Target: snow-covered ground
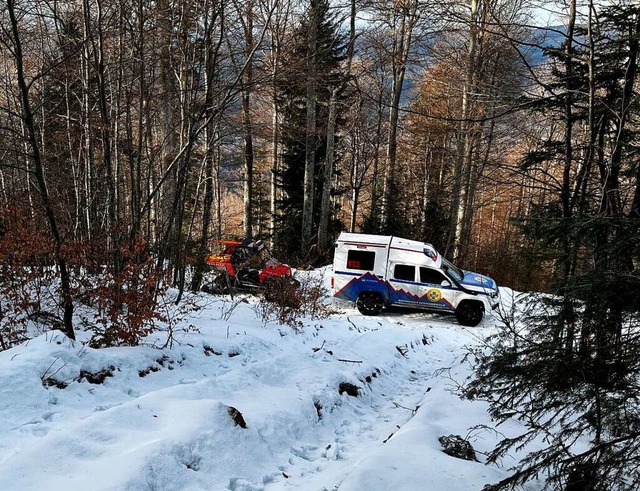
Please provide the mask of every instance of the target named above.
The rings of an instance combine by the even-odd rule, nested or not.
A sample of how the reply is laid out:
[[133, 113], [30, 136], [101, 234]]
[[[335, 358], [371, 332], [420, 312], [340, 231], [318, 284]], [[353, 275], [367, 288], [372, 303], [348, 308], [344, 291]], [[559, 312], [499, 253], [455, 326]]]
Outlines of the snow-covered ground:
[[[177, 334], [172, 348], [156, 349], [152, 338], [142, 347], [93, 350], [53, 330], [0, 354], [0, 489], [5, 490], [309, 490], [313, 491], [472, 490], [506, 476], [505, 470], [444, 455], [437, 437], [456, 433], [469, 438], [478, 452], [488, 451], [498, 439], [494, 433], [469, 428], [489, 422], [484, 403], [461, 400], [450, 391], [470, 373], [463, 361], [466, 346], [472, 346], [494, 329], [497, 320], [489, 316], [478, 328], [459, 327], [454, 318], [422, 313], [384, 313], [377, 317], [362, 317], [350, 304], [337, 305], [341, 312], [323, 320], [306, 320], [300, 330], [261, 319], [252, 296], [242, 300], [201, 295], [202, 309], [185, 322], [196, 327]], [[358, 386], [358, 398], [338, 391], [344, 382]], [[102, 372], [103, 381], [90, 376]]]

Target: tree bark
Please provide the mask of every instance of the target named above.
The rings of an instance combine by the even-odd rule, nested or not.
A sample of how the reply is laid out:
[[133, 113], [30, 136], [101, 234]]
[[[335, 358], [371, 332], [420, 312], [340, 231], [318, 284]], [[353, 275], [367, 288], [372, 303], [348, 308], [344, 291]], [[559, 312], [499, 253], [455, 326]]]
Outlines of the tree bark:
[[461, 240], [463, 229], [466, 195], [466, 191], [469, 181], [473, 155], [472, 135], [470, 134], [471, 122], [470, 124], [471, 96], [473, 90], [475, 75], [476, 54], [478, 42], [478, 28], [479, 0], [470, 0], [469, 47], [465, 70], [465, 78], [463, 87], [461, 111], [458, 140], [456, 162], [454, 169], [454, 177], [452, 197], [450, 232], [445, 254], [452, 252], [456, 260], [460, 260], [462, 255]]
[[315, 164], [317, 140], [316, 130], [317, 78], [316, 58], [317, 52], [317, 29], [319, 0], [310, 0], [310, 14], [307, 44], [307, 51], [306, 66], [307, 70], [306, 125], [305, 156], [304, 188], [302, 226], [302, 254], [306, 256], [311, 241], [313, 225]]
[[345, 89], [351, 75], [351, 68], [353, 57], [355, 41], [356, 9], [356, 4], [355, 0], [351, 0], [350, 15], [350, 28], [349, 41], [347, 52], [346, 68], [343, 80], [338, 88], [332, 90], [329, 105], [329, 110], [327, 130], [327, 147], [323, 183], [323, 190], [321, 200], [320, 220], [318, 234], [318, 244], [321, 250], [325, 250], [329, 245], [328, 229], [331, 212], [331, 202], [332, 178], [334, 170], [335, 150], [335, 136], [338, 98]]
[[323, 187], [321, 201], [320, 220], [318, 230], [318, 245], [321, 250], [327, 249], [328, 243], [328, 229], [331, 209], [330, 205], [330, 201], [332, 185], [332, 177], [334, 168], [335, 148], [335, 134], [337, 103], [339, 89], [337, 88], [332, 91], [329, 104], [329, 110], [327, 132], [326, 156], [324, 165], [323, 182]]
[[[243, 217], [245, 237], [249, 238], [253, 236], [253, 200], [254, 158], [253, 135], [251, 111], [251, 96], [253, 80], [253, 64], [250, 60], [246, 66], [242, 84], [242, 105], [243, 127], [244, 149], [244, 173], [245, 177], [243, 198], [244, 212]], [[243, 22], [245, 33], [245, 55], [249, 61], [254, 48], [253, 29], [254, 4], [253, 0], [249, 0], [246, 4], [246, 21]]]
[[396, 164], [397, 156], [397, 137], [400, 103], [404, 87], [404, 82], [409, 54], [412, 46], [413, 31], [418, 18], [417, 1], [410, 1], [405, 5], [401, 5], [400, 24], [396, 32], [395, 26], [392, 26], [394, 34], [393, 45], [393, 51], [391, 59], [393, 74], [392, 78], [391, 99], [389, 117], [389, 129], [386, 153], [386, 166], [383, 184], [383, 195], [381, 219], [383, 230], [392, 231], [390, 221], [395, 212], [395, 204], [397, 200]]
[[60, 276], [63, 311], [63, 331], [71, 339], [75, 340], [75, 333], [73, 327], [73, 314], [74, 308], [71, 293], [70, 276], [62, 250], [62, 241], [54, 209], [50, 199], [46, 181], [44, 164], [42, 160], [34, 116], [31, 107], [29, 89], [25, 79], [24, 71], [22, 45], [15, 10], [15, 0], [7, 0], [7, 9], [10, 19], [12, 40], [14, 47], [14, 56], [16, 67], [16, 73], [22, 108], [24, 124], [28, 134], [28, 139], [31, 150], [31, 157], [34, 167], [34, 175], [48, 225], [55, 244], [55, 254]]

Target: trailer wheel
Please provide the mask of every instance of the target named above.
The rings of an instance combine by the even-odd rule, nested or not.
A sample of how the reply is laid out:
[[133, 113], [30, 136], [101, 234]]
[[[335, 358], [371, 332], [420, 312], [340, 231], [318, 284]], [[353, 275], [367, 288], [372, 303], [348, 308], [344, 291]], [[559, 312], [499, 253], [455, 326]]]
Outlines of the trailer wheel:
[[382, 310], [383, 304], [382, 300], [379, 294], [374, 292], [361, 292], [356, 301], [356, 306], [360, 312], [364, 315], [376, 315]]
[[458, 306], [455, 311], [456, 318], [459, 324], [470, 327], [475, 327], [482, 321], [484, 313], [484, 307], [480, 302], [472, 301], [465, 301]]

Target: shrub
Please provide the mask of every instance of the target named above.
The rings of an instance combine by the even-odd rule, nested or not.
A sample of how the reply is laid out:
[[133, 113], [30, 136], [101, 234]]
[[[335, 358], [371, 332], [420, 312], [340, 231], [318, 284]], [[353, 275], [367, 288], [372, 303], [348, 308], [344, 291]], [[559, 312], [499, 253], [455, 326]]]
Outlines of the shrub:
[[122, 266], [118, 272], [112, 269], [96, 278], [97, 286], [87, 296], [97, 308], [96, 324], [93, 328], [94, 334], [89, 345], [93, 347], [124, 345], [132, 346], [138, 345], [141, 339], [154, 331], [158, 322], [163, 322], [167, 320], [161, 312], [159, 299], [166, 291], [160, 270], [156, 267], [154, 259], [149, 252], [145, 250], [144, 244], [138, 240], [130, 247], [121, 247]]
[[54, 249], [52, 241], [33, 224], [25, 210], [19, 207], [13, 207], [5, 211], [3, 226], [5, 233], [0, 234], [0, 350], [5, 350], [28, 339], [28, 323], [38, 316], [59, 319], [60, 308], [56, 300], [60, 298], [59, 291], [59, 284], [56, 280], [54, 264]]
[[324, 287], [322, 277], [307, 275], [298, 279], [281, 277], [265, 282], [262, 296], [258, 306], [263, 322], [274, 319], [279, 323], [298, 328], [302, 326], [301, 318], [309, 318], [313, 320], [323, 319], [337, 312], [324, 302], [328, 294]]

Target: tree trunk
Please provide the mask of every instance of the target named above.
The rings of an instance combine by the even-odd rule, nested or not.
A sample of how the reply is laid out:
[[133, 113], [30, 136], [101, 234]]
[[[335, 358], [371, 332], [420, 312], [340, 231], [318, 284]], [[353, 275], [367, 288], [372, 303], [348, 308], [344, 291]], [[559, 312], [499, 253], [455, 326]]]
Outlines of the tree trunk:
[[[573, 77], [573, 47], [576, 12], [576, 0], [570, 0], [565, 52], [566, 88], [564, 111], [565, 111], [564, 160], [561, 194], [561, 200], [563, 211], [563, 218], [568, 219], [572, 216], [571, 203], [571, 169], [573, 161], [573, 144], [572, 139], [573, 131], [573, 88], [574, 84]], [[561, 291], [563, 298], [560, 320], [555, 337], [555, 342], [562, 343], [567, 336], [572, 340], [575, 321], [575, 315], [570, 294], [567, 289], [563, 286]], [[572, 241], [567, 232], [562, 238], [562, 255], [560, 259], [560, 264], [562, 279], [562, 285], [567, 284], [571, 275], [573, 250]], [[565, 340], [565, 349], [572, 351], [572, 345], [568, 345]], [[568, 336], [565, 330], [571, 332]]]
[[327, 131], [327, 146], [322, 196], [321, 200], [320, 221], [318, 235], [318, 244], [321, 250], [325, 250], [329, 245], [328, 228], [331, 212], [331, 202], [330, 202], [332, 186], [331, 186], [334, 167], [335, 151], [335, 135], [338, 99], [342, 91], [346, 88], [350, 75], [355, 42], [356, 5], [355, 0], [351, 0], [350, 17], [350, 29], [349, 42], [347, 52], [346, 68], [343, 81], [341, 82], [340, 87], [333, 90], [330, 98]]
[[399, 105], [402, 91], [402, 87], [404, 75], [404, 65], [398, 57], [397, 51], [402, 51], [401, 44], [398, 48], [398, 43], [404, 43], [406, 24], [406, 17], [403, 15], [399, 31], [399, 39], [394, 39], [393, 74], [391, 93], [391, 101], [389, 117], [389, 131], [387, 140], [386, 157], [386, 165], [383, 183], [383, 195], [381, 219], [383, 230], [388, 231], [390, 217], [393, 213], [392, 207], [393, 203], [395, 190], [397, 142], [397, 132], [399, 112]]
[[97, 22], [97, 43], [97, 49], [94, 53], [94, 60], [96, 71], [98, 98], [101, 120], [102, 159], [105, 170], [108, 194], [107, 198], [108, 220], [108, 237], [111, 241], [110, 247], [113, 254], [113, 265], [116, 276], [120, 271], [121, 267], [120, 240], [120, 233], [117, 226], [118, 219], [117, 214], [117, 204], [116, 185], [113, 173], [112, 162], [111, 133], [111, 123], [107, 98], [107, 86], [104, 56], [102, 1], [96, 0], [97, 13], [98, 17]]
[[402, 8], [400, 24], [396, 35], [394, 30], [392, 61], [392, 69], [393, 75], [392, 79], [391, 98], [389, 117], [389, 130], [387, 143], [385, 175], [383, 185], [383, 195], [381, 219], [383, 231], [394, 232], [395, 225], [390, 223], [396, 212], [395, 207], [397, 199], [397, 178], [396, 174], [397, 146], [397, 136], [400, 104], [403, 88], [408, 58], [412, 43], [413, 30], [417, 19], [417, 2], [412, 1]]
[[360, 190], [361, 189], [357, 187], [352, 187], [352, 197], [351, 214], [349, 231], [353, 234], [356, 230], [357, 216], [358, 210]]
[[306, 256], [311, 241], [313, 225], [315, 161], [317, 141], [316, 130], [316, 111], [317, 99], [316, 60], [317, 44], [318, 0], [311, 0], [311, 4], [308, 37], [306, 66], [307, 70], [307, 101], [305, 156], [304, 189], [302, 225], [302, 254]]
[[478, 42], [478, 26], [479, 0], [470, 0], [470, 16], [468, 57], [466, 61], [465, 78], [462, 97], [460, 130], [457, 143], [457, 154], [454, 170], [454, 177], [452, 197], [450, 232], [445, 254], [452, 252], [457, 261], [462, 257], [461, 240], [463, 226], [466, 196], [466, 187], [468, 186], [471, 169], [473, 151], [472, 136], [470, 132], [471, 125], [469, 120], [475, 73], [476, 54]]
[[270, 184], [270, 236], [273, 238], [275, 234], [277, 219], [277, 214], [278, 190], [277, 179], [279, 171], [279, 115], [278, 102], [274, 93], [272, 103], [273, 107], [272, 122], [272, 138], [271, 161]]
[[17, 80], [20, 93], [24, 124], [28, 134], [28, 139], [31, 150], [31, 157], [34, 167], [34, 174], [48, 225], [55, 244], [55, 254], [60, 276], [63, 310], [63, 325], [64, 333], [71, 339], [76, 339], [73, 327], [73, 314], [74, 308], [71, 293], [70, 277], [62, 251], [62, 241], [53, 207], [50, 199], [46, 181], [44, 163], [42, 162], [35, 121], [31, 107], [29, 91], [24, 75], [23, 57], [21, 41], [17, 19], [15, 13], [15, 0], [7, 0], [7, 9], [10, 20]]
[[336, 108], [339, 89], [334, 89], [331, 94], [329, 105], [329, 113], [328, 118], [326, 155], [323, 178], [323, 189], [321, 199], [320, 219], [318, 233], [318, 244], [321, 250], [325, 250], [329, 244], [328, 235], [328, 229], [331, 209], [330, 205], [330, 201], [332, 185], [332, 178], [334, 167], [335, 141]]
[[83, 167], [80, 173], [83, 186], [83, 198], [82, 203], [84, 218], [85, 237], [89, 238], [93, 237], [92, 222], [94, 216], [92, 203], [96, 200], [92, 199], [91, 184], [90, 178], [93, 165], [93, 132], [91, 102], [89, 96], [91, 90], [90, 83], [91, 78], [89, 61], [90, 55], [90, 9], [87, 0], [83, 0], [82, 4], [83, 14], [83, 46], [81, 58], [82, 76], [82, 83], [83, 87], [82, 96], [82, 113], [84, 137], [83, 160]]
[[[242, 106], [244, 141], [244, 172], [245, 176], [243, 201], [244, 205], [244, 235], [248, 238], [252, 237], [253, 233], [252, 226], [253, 222], [252, 203], [253, 194], [254, 162], [253, 135], [250, 102], [253, 80], [253, 74], [252, 61], [246, 67], [242, 90]], [[246, 6], [246, 13], [247, 17], [245, 27], [245, 53], [248, 60], [251, 55], [254, 47], [253, 32], [253, 1], [249, 0]]]
[[[213, 118], [208, 118], [205, 129], [205, 187], [202, 217], [202, 225], [195, 268], [191, 286], [192, 291], [199, 290], [203, 279], [203, 275], [207, 268], [205, 260], [208, 250], [208, 244], [212, 219], [212, 208], [214, 200], [214, 183], [216, 167], [215, 159], [216, 130]], [[217, 49], [213, 41], [213, 29], [216, 17], [210, 18], [208, 13], [205, 18], [204, 60], [205, 78], [205, 115], [211, 114], [214, 109], [213, 90], [217, 56], [216, 58]]]

